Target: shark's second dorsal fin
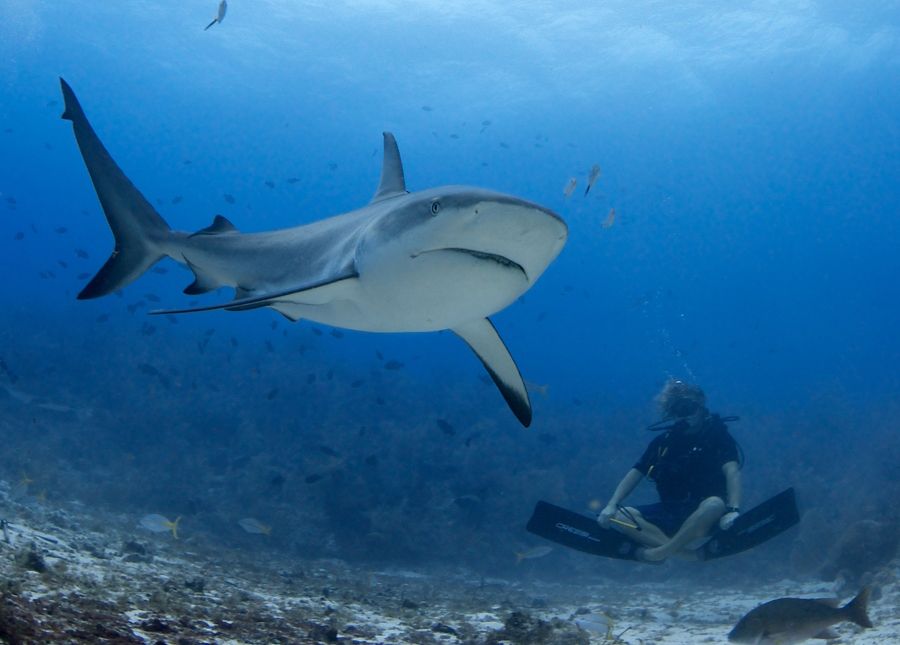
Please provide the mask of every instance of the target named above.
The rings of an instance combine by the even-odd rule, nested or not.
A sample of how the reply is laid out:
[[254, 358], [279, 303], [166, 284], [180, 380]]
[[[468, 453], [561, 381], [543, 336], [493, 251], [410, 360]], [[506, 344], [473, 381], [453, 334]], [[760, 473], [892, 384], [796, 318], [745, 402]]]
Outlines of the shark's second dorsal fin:
[[217, 214], [214, 219], [213, 223], [209, 226], [191, 234], [191, 237], [206, 235], [213, 235], [233, 232], [237, 232], [237, 229], [228, 219], [221, 215]]
[[406, 193], [405, 179], [399, 151], [394, 135], [389, 132], [383, 132], [384, 145], [383, 162], [380, 183], [370, 203], [377, 202], [387, 198]]

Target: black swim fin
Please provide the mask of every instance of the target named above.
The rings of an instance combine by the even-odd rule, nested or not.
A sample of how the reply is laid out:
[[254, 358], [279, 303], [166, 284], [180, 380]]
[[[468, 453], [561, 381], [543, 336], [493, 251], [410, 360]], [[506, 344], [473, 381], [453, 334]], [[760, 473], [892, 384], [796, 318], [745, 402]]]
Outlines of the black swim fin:
[[717, 529], [710, 539], [697, 552], [703, 560], [715, 559], [739, 553], [750, 549], [776, 536], [794, 526], [800, 521], [794, 489], [790, 488], [738, 516], [731, 528], [727, 530]]

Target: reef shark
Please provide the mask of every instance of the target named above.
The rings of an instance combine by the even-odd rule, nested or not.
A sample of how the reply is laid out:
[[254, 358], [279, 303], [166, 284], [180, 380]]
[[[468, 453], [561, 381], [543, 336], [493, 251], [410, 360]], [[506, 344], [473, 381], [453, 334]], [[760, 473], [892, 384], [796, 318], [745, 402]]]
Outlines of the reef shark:
[[469, 186], [442, 186], [408, 193], [395, 136], [385, 131], [381, 178], [372, 200], [362, 208], [300, 226], [267, 232], [241, 233], [224, 217], [218, 214], [210, 226], [194, 233], [173, 231], [117, 165], [95, 133], [69, 84], [60, 78], [65, 105], [62, 118], [71, 121], [78, 146], [116, 242], [110, 258], [78, 295], [79, 299], [102, 297], [129, 284], [162, 258], [169, 257], [191, 269], [195, 279], [183, 292], [198, 295], [226, 286], [234, 288], [234, 300], [203, 307], [152, 312], [181, 313], [216, 310], [242, 311], [268, 306], [294, 321], [305, 319], [337, 327], [370, 332], [425, 332], [449, 329], [465, 341], [482, 362], [516, 417], [527, 427], [533, 415], [528, 393], [516, 364], [488, 317], [510, 305], [533, 285], [562, 250], [569, 232], [563, 219], [550, 210], [517, 197]]

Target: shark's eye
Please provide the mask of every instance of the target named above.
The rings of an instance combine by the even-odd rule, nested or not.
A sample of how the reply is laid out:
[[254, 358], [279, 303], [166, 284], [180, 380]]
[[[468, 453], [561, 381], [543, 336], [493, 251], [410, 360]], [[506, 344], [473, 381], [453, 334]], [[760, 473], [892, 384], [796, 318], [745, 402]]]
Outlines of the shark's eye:
[[433, 215], [434, 215], [438, 214], [441, 208], [441, 205], [439, 201], [433, 201], [431, 205], [431, 211]]

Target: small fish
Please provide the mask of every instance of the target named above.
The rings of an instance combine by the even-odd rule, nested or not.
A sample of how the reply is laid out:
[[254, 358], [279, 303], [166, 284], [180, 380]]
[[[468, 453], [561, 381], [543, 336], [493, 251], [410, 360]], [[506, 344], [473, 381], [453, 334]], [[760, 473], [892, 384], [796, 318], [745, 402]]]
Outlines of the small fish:
[[15, 234], [14, 238], [16, 241], [20, 241], [24, 239], [25, 236], [23, 232], [20, 231]]
[[264, 183], [268, 188], [273, 189], [275, 188], [275, 184], [274, 182], [270, 180], [266, 180]]
[[398, 370], [404, 367], [404, 363], [394, 360], [390, 360], [385, 363], [384, 368], [387, 370]]
[[313, 334], [318, 336], [322, 336], [323, 335], [323, 331], [322, 333], [321, 329], [314, 327], [311, 328]]
[[449, 436], [455, 436], [456, 432], [453, 426], [447, 421], [443, 419], [437, 419], [436, 422], [437, 425], [443, 433]]
[[516, 557], [516, 564], [520, 563], [524, 560], [535, 559], [543, 557], [553, 551], [553, 547], [542, 545], [544, 546], [539, 546], [523, 551], [515, 553]]
[[174, 539], [178, 539], [178, 525], [181, 519], [181, 515], [177, 517], [174, 522], [169, 520], [164, 516], [157, 514], [149, 514], [142, 517], [139, 522], [139, 526], [154, 533], [172, 532]]
[[308, 476], [304, 478], [305, 483], [310, 484], [315, 483], [323, 479], [324, 475], [320, 474], [313, 474]]
[[63, 260], [58, 260], [57, 262], [61, 268], [66, 269], [68, 268], [68, 263]]
[[615, 222], [616, 217], [616, 213], [615, 208], [611, 208], [601, 226], [605, 229], [612, 227]]
[[56, 227], [58, 228], [54, 229], [57, 234], [64, 234], [68, 231], [67, 227]]
[[154, 267], [152, 270], [154, 273], [162, 275], [166, 274], [168, 271], [166, 268], [162, 267]]
[[172, 205], [176, 205], [182, 202], [183, 201], [183, 197], [181, 195], [177, 195], [172, 198], [171, 203]]
[[421, 105], [421, 110], [425, 112], [432, 112], [433, 110], [433, 108], [431, 106], [427, 105], [423, 105], [422, 107]]
[[330, 332], [330, 335], [338, 339], [343, 338], [344, 336], [343, 332], [340, 331], [336, 329], [332, 329]]
[[8, 377], [10, 382], [15, 384], [18, 380], [18, 376], [11, 370], [7, 364], [4, 359], [0, 358], [0, 372], [4, 373]]
[[291, 185], [295, 184], [299, 182], [299, 178], [295, 177], [291, 177], [286, 180], [288, 184], [292, 184]]
[[832, 625], [849, 620], [864, 628], [869, 628], [873, 626], [867, 614], [867, 608], [870, 592], [869, 587], [864, 587], [854, 599], [842, 607], [838, 606], [836, 599], [816, 599], [782, 598], [766, 602], [747, 613], [736, 625], [728, 635], [729, 641], [741, 643], [752, 643], [756, 645], [769, 645], [795, 643], [814, 638], [821, 639], [838, 639], [838, 635], [829, 629]]
[[466, 438], [464, 444], [466, 447], [470, 447], [473, 441], [477, 439], [481, 436], [481, 432], [476, 432]]
[[75, 253], [78, 258], [84, 259], [88, 259], [90, 257], [89, 256], [88, 252], [82, 249], [76, 247], [75, 252]]
[[331, 457], [340, 458], [340, 453], [326, 445], [323, 444], [318, 446], [319, 451]]
[[577, 186], [577, 178], [571, 177], [568, 181], [564, 188], [563, 192], [566, 199], [568, 199], [574, 192]]
[[223, 197], [226, 202], [230, 204], [234, 204], [236, 200], [235, 199], [233, 195], [229, 194], [224, 194]]
[[364, 462], [367, 466], [374, 467], [378, 466], [378, 456], [373, 454], [366, 457]]
[[350, 383], [350, 387], [353, 388], [358, 388], [362, 386], [365, 382], [363, 379], [356, 379]]
[[253, 518], [243, 518], [237, 522], [244, 531], [250, 534], [258, 534], [267, 536], [271, 534], [272, 528], [264, 524]]
[[329, 162], [328, 166], [329, 168], [332, 172], [334, 171], [338, 168], [338, 164], [335, 162]]
[[147, 301], [154, 302], [161, 302], [160, 298], [156, 295], [152, 293], [148, 293], [144, 295]]
[[539, 394], [543, 397], [545, 397], [548, 395], [549, 387], [547, 384], [541, 385], [531, 381], [526, 380], [525, 383], [528, 389]]
[[142, 335], [149, 336], [153, 335], [156, 330], [156, 326], [146, 323], [144, 323], [141, 330]]
[[605, 642], [609, 642], [613, 640], [612, 636], [613, 622], [611, 618], [603, 612], [595, 611], [581, 614], [572, 621], [582, 629], [597, 636]]
[[279, 389], [278, 388], [274, 388], [268, 392], [267, 397], [266, 395], [267, 400], [271, 401], [275, 399], [279, 393]]
[[594, 164], [591, 169], [587, 181], [587, 185], [584, 194], [586, 197], [592, 187], [596, 182], [600, 176], [601, 172], [600, 165]]
[[96, 318], [96, 322], [101, 323], [103, 323], [109, 320], [109, 314], [103, 313], [105, 314], [101, 314]]
[[141, 363], [137, 365], [139, 371], [146, 375], [153, 376], [159, 376], [160, 374], [159, 370], [153, 366], [149, 364], [145, 363]]
[[227, 11], [227, 0], [221, 0], [218, 5], [216, 17], [204, 28], [204, 32], [210, 28], [214, 25], [223, 21]]

